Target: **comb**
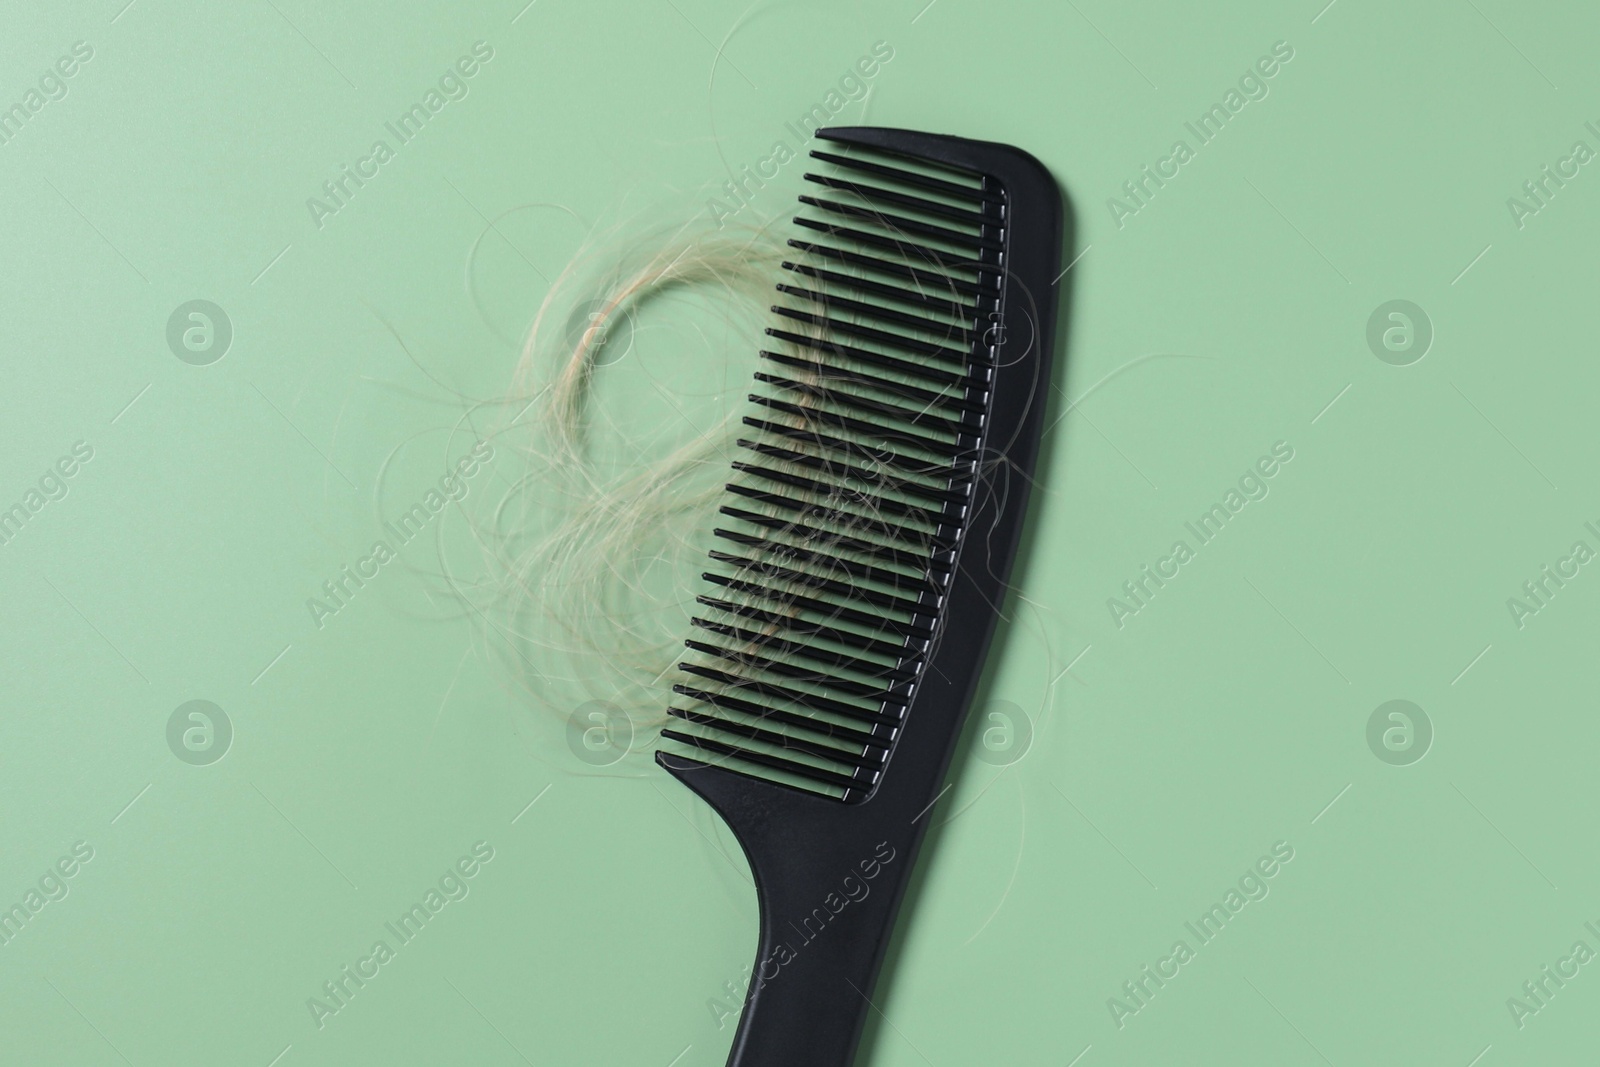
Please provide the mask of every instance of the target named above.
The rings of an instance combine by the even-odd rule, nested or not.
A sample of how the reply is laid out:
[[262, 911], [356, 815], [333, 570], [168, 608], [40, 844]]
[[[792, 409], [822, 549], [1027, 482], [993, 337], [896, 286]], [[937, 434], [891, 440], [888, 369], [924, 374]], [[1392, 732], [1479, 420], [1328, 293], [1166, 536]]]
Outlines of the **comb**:
[[850, 1067], [912, 869], [984, 664], [1016, 551], [1041, 431], [1052, 352], [1063, 219], [1060, 194], [1048, 171], [1030, 155], [1010, 146], [902, 130], [854, 127], [817, 130], [829, 147], [810, 152], [825, 173], [809, 173], [772, 328], [730, 484], [686, 656], [656, 760], [724, 818], [748, 858], [760, 905], [759, 947], [728, 1067]]

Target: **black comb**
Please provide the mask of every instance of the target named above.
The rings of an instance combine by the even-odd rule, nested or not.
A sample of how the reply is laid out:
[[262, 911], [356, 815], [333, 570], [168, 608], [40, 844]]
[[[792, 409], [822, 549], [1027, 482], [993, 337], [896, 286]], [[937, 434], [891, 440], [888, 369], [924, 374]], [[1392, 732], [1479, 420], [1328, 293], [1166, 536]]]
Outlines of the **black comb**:
[[760, 947], [728, 1067], [850, 1067], [894, 922], [982, 669], [1014, 559], [1040, 437], [1052, 352], [1063, 220], [1060, 193], [1043, 165], [1014, 147], [909, 131], [861, 127], [818, 130], [839, 149], [811, 153], [828, 171], [805, 177], [818, 188], [804, 196], [771, 337], [729, 492], [699, 615], [657, 762], [709, 803], [731, 827], [750, 863], [760, 903]]

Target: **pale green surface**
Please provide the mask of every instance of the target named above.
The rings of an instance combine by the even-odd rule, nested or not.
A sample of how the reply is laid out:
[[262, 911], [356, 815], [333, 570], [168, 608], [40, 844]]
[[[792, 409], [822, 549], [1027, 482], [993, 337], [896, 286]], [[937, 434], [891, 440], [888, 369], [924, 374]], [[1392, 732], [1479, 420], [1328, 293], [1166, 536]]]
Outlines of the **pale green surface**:
[[[745, 7], [711, 0], [520, 4], [184, 3], [14, 3], [0, 45], [0, 106], [82, 39], [95, 55], [0, 154], [6, 207], [0, 496], [9, 505], [79, 439], [95, 456], [0, 554], [5, 629], [0, 904], [15, 900], [80, 838], [95, 856], [0, 954], [0, 1059], [25, 1064], [722, 1064], [733, 1028], [717, 1030], [706, 1004], [751, 961], [756, 916], [745, 878], [707, 845], [730, 840], [698, 802], [639, 757], [618, 777], [592, 777], [506, 683], [485, 635], [422, 595], [432, 548], [419, 542], [319, 631], [304, 600], [380, 535], [373, 491], [386, 456], [404, 443], [382, 514], [391, 519], [472, 444], [454, 399], [404, 358], [380, 313], [440, 382], [477, 397], [505, 388], [517, 336], [580, 238], [584, 221], [696, 212], [729, 163], [754, 162], [879, 39], [896, 52], [872, 83], [868, 120], [1019, 143], [1051, 166], [1078, 209], [1064, 395], [1084, 401], [1053, 430], [1019, 616], [992, 664], [990, 692], [1039, 718], [1026, 758], [1002, 771], [964, 748], [926, 881], [861, 1057], [877, 1067], [1042, 1064], [1459, 1064], [1574, 1064], [1593, 1054], [1600, 982], [1590, 965], [1519, 1031], [1505, 1001], [1599, 922], [1593, 566], [1519, 631], [1505, 601], [1600, 519], [1592, 397], [1597, 183], [1590, 166], [1519, 232], [1504, 201], [1600, 120], [1599, 13], [1578, 3], [1532, 12], [1503, 1], [1273, 5], [980, 4], [969, 0], [761, 7], [711, 60]], [[1296, 450], [1270, 488], [1120, 631], [1105, 603], [1279, 439]], [[320, 1031], [305, 1002], [480, 839], [496, 853], [455, 902]], [[303, 203], [479, 39], [493, 61], [320, 232]], [[1279, 839], [1296, 853], [1255, 902], [1119, 1032], [1106, 1003]], [[1280, 39], [1296, 54], [1228, 128], [1120, 230], [1104, 203]], [[236, 732], [226, 758], [202, 768], [175, 759], [163, 734], [173, 708], [198, 697], [223, 706]], [[1368, 313], [1395, 297], [1426, 308], [1437, 336], [1421, 363], [1390, 367], [1366, 348]], [[1395, 697], [1423, 706], [1437, 734], [1420, 764], [1389, 767], [1366, 748], [1368, 714]], [[235, 338], [221, 363], [190, 367], [166, 349], [168, 314], [195, 297], [226, 308]], [[481, 316], [461, 283], [472, 243], [506, 211], [473, 265]], [[472, 485], [480, 498], [515, 474], [509, 451]], [[777, 212], [793, 189], [771, 187], [757, 206]]]

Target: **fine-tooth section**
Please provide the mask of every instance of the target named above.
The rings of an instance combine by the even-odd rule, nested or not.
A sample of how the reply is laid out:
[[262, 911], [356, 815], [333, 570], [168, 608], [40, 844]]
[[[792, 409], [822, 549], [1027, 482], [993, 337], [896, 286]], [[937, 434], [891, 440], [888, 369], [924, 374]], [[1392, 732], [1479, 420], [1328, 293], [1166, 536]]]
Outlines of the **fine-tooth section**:
[[664, 739], [706, 763], [847, 802], [864, 800], [885, 772], [939, 627], [959, 541], [969, 514], [995, 359], [985, 326], [999, 315], [1005, 276], [1006, 198], [997, 184], [979, 175], [860, 147], [811, 153], [828, 171], [804, 175], [818, 193], [800, 196], [802, 238], [793, 239], [772, 327], [751, 404], [722, 515], [733, 524], [716, 528], [702, 616], [695, 617]]

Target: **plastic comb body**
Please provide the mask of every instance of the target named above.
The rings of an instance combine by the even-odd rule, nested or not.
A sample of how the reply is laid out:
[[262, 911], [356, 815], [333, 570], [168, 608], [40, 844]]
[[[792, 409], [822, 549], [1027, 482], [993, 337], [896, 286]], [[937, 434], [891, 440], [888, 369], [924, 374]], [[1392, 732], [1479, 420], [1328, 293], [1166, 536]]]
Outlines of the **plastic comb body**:
[[811, 154], [824, 166], [808, 179], [764, 359], [725, 504], [708, 582], [658, 762], [723, 817], [747, 855], [762, 915], [756, 964], [728, 1064], [732, 1067], [847, 1067], [852, 1063], [900, 906], [983, 669], [1016, 553], [1042, 428], [1054, 340], [1063, 210], [1056, 182], [1036, 159], [1010, 146], [893, 129], [837, 128], [817, 131], [830, 145]]

